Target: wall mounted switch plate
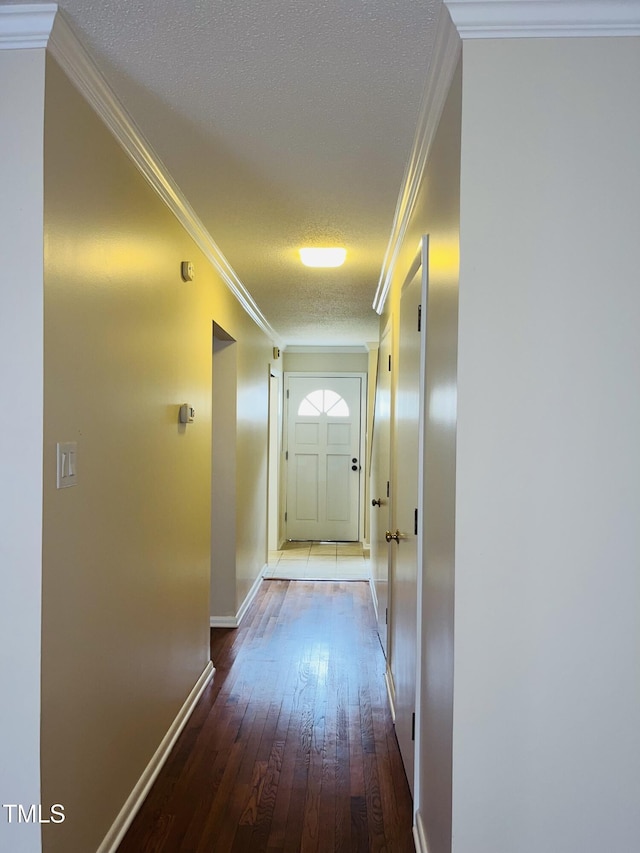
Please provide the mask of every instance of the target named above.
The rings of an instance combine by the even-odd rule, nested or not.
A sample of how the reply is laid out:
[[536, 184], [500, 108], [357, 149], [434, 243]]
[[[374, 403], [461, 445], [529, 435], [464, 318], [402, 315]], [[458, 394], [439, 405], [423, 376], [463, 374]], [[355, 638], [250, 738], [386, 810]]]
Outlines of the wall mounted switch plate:
[[189, 424], [194, 422], [195, 416], [195, 409], [186, 403], [180, 406], [179, 413], [179, 422], [182, 424]]
[[65, 488], [77, 485], [77, 442], [57, 443], [57, 489]]

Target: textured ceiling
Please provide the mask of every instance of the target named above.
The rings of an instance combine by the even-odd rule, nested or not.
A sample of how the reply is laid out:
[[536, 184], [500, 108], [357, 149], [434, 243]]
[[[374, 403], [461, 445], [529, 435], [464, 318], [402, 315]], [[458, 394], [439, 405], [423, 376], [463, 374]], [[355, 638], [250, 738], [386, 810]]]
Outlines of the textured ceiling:
[[[377, 339], [378, 318], [371, 307], [416, 126], [434, 32], [439, 0], [139, 0], [62, 0], [60, 7], [266, 317], [286, 344], [357, 344]], [[349, 250], [346, 265], [337, 271], [308, 270], [299, 263], [297, 247], [312, 244], [342, 244]]]

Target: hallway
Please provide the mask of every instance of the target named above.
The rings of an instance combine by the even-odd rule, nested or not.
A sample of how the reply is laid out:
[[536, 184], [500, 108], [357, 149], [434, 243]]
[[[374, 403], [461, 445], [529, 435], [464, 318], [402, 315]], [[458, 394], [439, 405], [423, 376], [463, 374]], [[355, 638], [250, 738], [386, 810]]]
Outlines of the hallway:
[[413, 851], [410, 797], [389, 712], [383, 676], [385, 663], [377, 635], [369, 590], [367, 583], [266, 580], [239, 629], [212, 629], [211, 654], [217, 670], [119, 849], [119, 853], [165, 853], [206, 851], [210, 853], [276, 851], [345, 851]]

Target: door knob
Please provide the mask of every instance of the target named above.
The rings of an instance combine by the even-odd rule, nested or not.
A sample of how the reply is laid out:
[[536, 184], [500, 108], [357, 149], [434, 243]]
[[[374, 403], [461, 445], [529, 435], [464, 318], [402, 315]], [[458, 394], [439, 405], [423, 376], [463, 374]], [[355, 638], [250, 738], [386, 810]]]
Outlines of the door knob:
[[372, 506], [382, 506], [382, 499], [372, 499]]
[[390, 543], [393, 539], [394, 541], [399, 542], [401, 535], [399, 530], [396, 530], [394, 534], [390, 531], [386, 531], [385, 536], [386, 541]]

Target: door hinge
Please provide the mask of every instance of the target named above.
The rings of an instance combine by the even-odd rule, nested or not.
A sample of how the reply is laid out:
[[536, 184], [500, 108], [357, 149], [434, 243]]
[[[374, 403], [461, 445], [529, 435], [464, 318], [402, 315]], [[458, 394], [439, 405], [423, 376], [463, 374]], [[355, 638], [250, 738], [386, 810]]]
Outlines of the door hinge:
[[387, 481], [386, 488], [386, 497], [389, 498], [390, 496], [390, 481]]
[[287, 521], [288, 514], [287, 511], [285, 511], [284, 516], [284, 520]]
[[389, 354], [388, 359], [388, 371], [391, 371], [391, 354]]
[[417, 329], [419, 333], [421, 330], [422, 311], [422, 307], [420, 303], [418, 306], [418, 324]]
[[389, 607], [385, 608], [385, 624], [388, 625], [388, 608]]
[[289, 389], [287, 389], [286, 394], [286, 398], [289, 399]]
[[288, 449], [286, 452], [285, 450], [285, 460], [288, 461], [289, 455]]
[[414, 535], [418, 535], [418, 508], [415, 508], [414, 513]]
[[415, 716], [415, 712], [413, 712], [412, 715], [412, 719], [411, 740], [415, 742], [415, 727], [416, 721]]

